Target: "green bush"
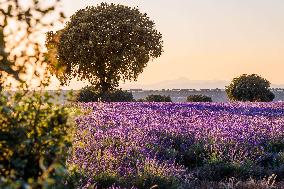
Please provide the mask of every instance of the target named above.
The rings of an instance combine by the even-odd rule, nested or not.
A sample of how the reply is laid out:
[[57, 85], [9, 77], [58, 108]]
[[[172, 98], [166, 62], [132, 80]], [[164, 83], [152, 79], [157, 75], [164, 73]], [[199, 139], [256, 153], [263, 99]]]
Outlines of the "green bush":
[[119, 89], [104, 93], [100, 92], [93, 86], [87, 86], [83, 88], [82, 88], [78, 94], [76, 98], [76, 101], [79, 102], [96, 102], [100, 101], [113, 102], [129, 102], [134, 101], [132, 93]]
[[261, 102], [268, 102], [272, 101], [276, 97], [275, 96], [269, 89], [270, 85], [269, 81], [255, 74], [248, 75], [244, 74], [239, 77], [233, 79], [233, 80], [229, 86], [226, 86], [226, 92], [228, 96], [229, 99], [233, 101], [242, 101]]
[[205, 95], [191, 95], [187, 97], [187, 102], [212, 102], [212, 101], [211, 97], [209, 97]]
[[160, 95], [150, 95], [146, 97], [144, 101], [149, 102], [172, 102], [171, 98], [170, 96]]
[[76, 97], [75, 101], [80, 102], [97, 102], [99, 97], [99, 95], [95, 87], [91, 86], [85, 86], [87, 87], [83, 87], [76, 96]]
[[[46, 6], [41, 6], [42, 1], [34, 0], [27, 3], [22, 3], [17, 0], [1, 0], [0, 43], [0, 147], [0, 189], [13, 189], [68, 188], [65, 184], [67, 173], [66, 158], [71, 144], [72, 132], [69, 120], [68, 110], [61, 106], [54, 104], [54, 99], [47, 93], [34, 92], [32, 93], [27, 91], [34, 87], [43, 89], [48, 86], [50, 79], [47, 72], [43, 67], [48, 61], [39, 38], [33, 36], [40, 36], [49, 28], [55, 24], [61, 23], [65, 17], [63, 12], [59, 10], [61, 0], [53, 1]], [[7, 85], [20, 91], [25, 91], [11, 94], [5, 93], [2, 91]], [[12, 28], [17, 28], [17, 32], [5, 32]], [[21, 39], [16, 39], [19, 33], [25, 37]], [[38, 83], [38, 85], [31, 87], [30, 83]]]
[[124, 91], [120, 89], [107, 93], [105, 96], [102, 96], [102, 100], [104, 101], [117, 102], [129, 102], [134, 101], [134, 100], [133, 96], [131, 92]]
[[17, 93], [8, 97], [0, 94], [0, 175], [0, 188], [55, 188], [64, 188], [64, 179], [67, 175], [66, 162], [66, 158], [71, 142], [71, 127], [68, 121], [68, 111], [64, 107], [58, 106], [51, 102], [52, 98], [48, 93], [42, 94], [38, 93], [28, 94], [29, 95]]

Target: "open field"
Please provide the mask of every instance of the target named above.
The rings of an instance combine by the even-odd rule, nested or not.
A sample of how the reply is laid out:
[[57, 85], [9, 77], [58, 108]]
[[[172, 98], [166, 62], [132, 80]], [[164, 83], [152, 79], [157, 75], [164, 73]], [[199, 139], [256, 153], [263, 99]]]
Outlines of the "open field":
[[[216, 183], [228, 182], [231, 177], [242, 182], [250, 179], [261, 180], [266, 177], [276, 174], [275, 181], [283, 181], [284, 177], [284, 103], [86, 103], [79, 106], [91, 110], [91, 113], [77, 118], [77, 129], [73, 146], [74, 150], [73, 156], [69, 158], [69, 163], [78, 169], [85, 177], [81, 181], [81, 187], [97, 183], [97, 187], [107, 187], [114, 184], [129, 188], [133, 186], [139, 188], [149, 188], [157, 184], [156, 188], [200, 188], [203, 182]], [[272, 181], [265, 182], [268, 186]]]

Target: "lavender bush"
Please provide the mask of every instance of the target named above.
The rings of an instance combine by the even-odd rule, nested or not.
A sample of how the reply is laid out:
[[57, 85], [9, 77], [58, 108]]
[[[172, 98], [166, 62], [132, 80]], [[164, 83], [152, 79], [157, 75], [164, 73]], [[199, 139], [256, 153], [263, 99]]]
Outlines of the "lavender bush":
[[[139, 188], [188, 188], [198, 179], [207, 179], [211, 180], [226, 179], [226, 177], [246, 177], [257, 176], [261, 177], [271, 173], [279, 173], [279, 180], [283, 176], [281, 171], [284, 161], [284, 103], [159, 103], [83, 103], [80, 107], [93, 110], [91, 114], [76, 118], [77, 130], [73, 146], [73, 154], [69, 160], [70, 166], [79, 171], [86, 179], [80, 186], [92, 184], [98, 188], [105, 188], [113, 186], [113, 184], [128, 188], [134, 187]], [[259, 169], [257, 173], [253, 172], [254, 168]]]

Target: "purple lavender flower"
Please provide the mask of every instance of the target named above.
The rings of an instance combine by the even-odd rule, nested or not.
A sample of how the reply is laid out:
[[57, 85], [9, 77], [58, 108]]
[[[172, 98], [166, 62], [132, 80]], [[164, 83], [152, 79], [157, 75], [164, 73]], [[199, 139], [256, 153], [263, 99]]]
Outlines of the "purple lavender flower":
[[[172, 178], [177, 182], [185, 184], [191, 177], [187, 167], [180, 165], [180, 161], [190, 148], [194, 144], [200, 143], [204, 144], [204, 150], [209, 154], [214, 154], [218, 159], [229, 162], [242, 162], [246, 160], [256, 161], [266, 153], [267, 146], [272, 142], [279, 141], [283, 142], [284, 134], [284, 103], [170, 103], [132, 103], [89, 103], [79, 104], [83, 108], [87, 108], [93, 110], [91, 114], [84, 116], [78, 117], [76, 121], [77, 129], [73, 145], [74, 149], [73, 155], [69, 158], [68, 163], [76, 166], [92, 178], [103, 173], [113, 178], [122, 178], [129, 181], [136, 181], [147, 174], [161, 178]], [[120, 188], [114, 186], [110, 189]]]

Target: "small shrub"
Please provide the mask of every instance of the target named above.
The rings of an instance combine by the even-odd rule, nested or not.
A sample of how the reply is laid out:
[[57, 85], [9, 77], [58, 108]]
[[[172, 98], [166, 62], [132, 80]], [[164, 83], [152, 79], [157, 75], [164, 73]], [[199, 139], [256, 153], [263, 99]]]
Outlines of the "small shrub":
[[97, 91], [95, 87], [91, 86], [87, 86], [83, 88], [79, 91], [79, 92], [76, 97], [76, 101], [79, 102], [97, 102], [99, 97], [98, 91]]
[[116, 90], [115, 90], [109, 93], [108, 97], [104, 98], [105, 97], [102, 97], [103, 101], [104, 99], [107, 100], [109, 98], [111, 102], [130, 102], [134, 101], [134, 100], [133, 96], [131, 92], [124, 91], [120, 89]]
[[42, 94], [36, 93], [28, 95], [17, 93], [8, 98], [0, 94], [0, 176], [0, 188], [52, 188], [56, 186], [56, 188], [64, 188], [64, 179], [67, 175], [66, 160], [71, 142], [71, 128], [68, 119], [68, 113], [66, 108], [56, 105], [51, 102], [52, 97], [47, 93]]
[[172, 102], [171, 98], [170, 96], [160, 95], [150, 95], [146, 97], [145, 100], [147, 102]]
[[210, 97], [203, 95], [191, 95], [187, 97], [187, 102], [212, 102], [212, 101], [211, 97]]
[[100, 101], [113, 102], [128, 102], [135, 101], [131, 92], [124, 91], [120, 89], [114, 90], [103, 94], [97, 90], [94, 86], [87, 86], [83, 88], [82, 88], [78, 94], [76, 98], [76, 101], [79, 102], [96, 102]]

